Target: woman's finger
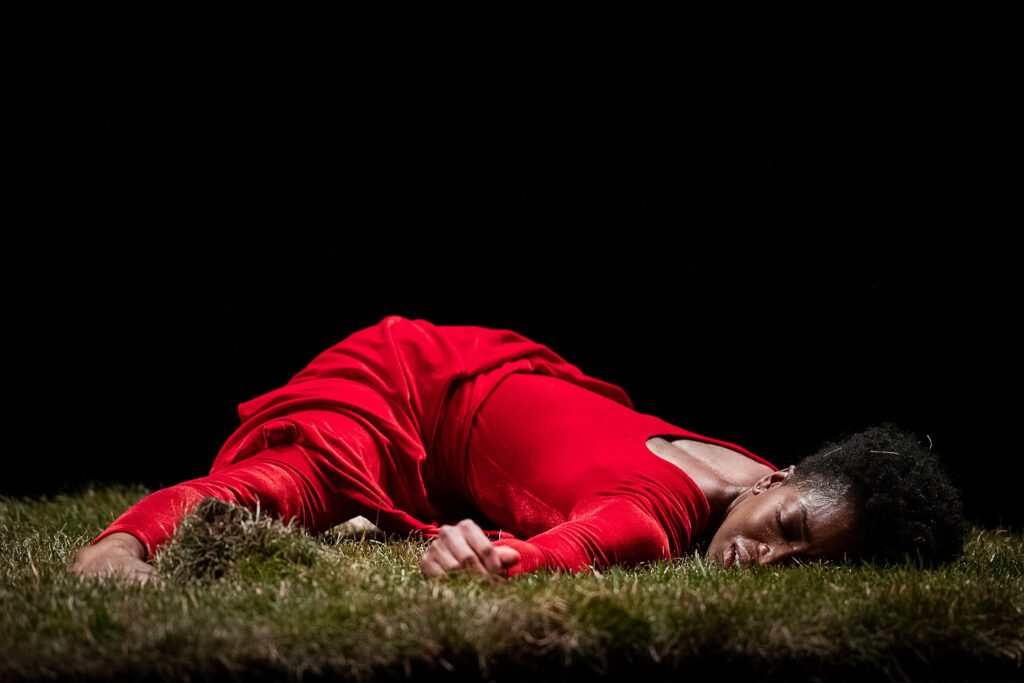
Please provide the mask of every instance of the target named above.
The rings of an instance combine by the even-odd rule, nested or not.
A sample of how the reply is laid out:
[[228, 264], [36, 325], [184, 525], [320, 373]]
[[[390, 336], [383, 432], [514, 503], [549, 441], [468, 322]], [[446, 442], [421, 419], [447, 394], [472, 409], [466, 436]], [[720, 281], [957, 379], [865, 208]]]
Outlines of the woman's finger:
[[146, 564], [145, 568], [141, 568], [136, 571], [134, 578], [143, 584], [150, 583], [156, 584], [162, 582], [162, 578], [158, 572], [150, 565]]
[[450, 571], [460, 568], [460, 562], [451, 551], [447, 545], [446, 541], [439, 538], [434, 541], [427, 552], [433, 554], [433, 560], [446, 571]]
[[460, 527], [453, 527], [450, 535], [446, 536], [446, 541], [449, 549], [459, 562], [461, 566], [475, 573], [483, 575], [490, 573], [488, 569], [483, 564], [475, 549], [471, 546], [467, 539], [467, 533], [460, 523]]
[[455, 559], [450, 557], [450, 553], [442, 552], [442, 546], [435, 540], [427, 549], [422, 556], [420, 564], [421, 571], [427, 578], [439, 578], [447, 575], [447, 569], [444, 563], [446, 554], [450, 562]]
[[482, 564], [481, 568], [487, 573], [505, 575], [505, 568], [491, 540], [487, 537], [476, 523], [470, 519], [465, 519], [460, 522], [458, 526], [463, 529], [465, 539], [478, 559], [478, 563]]
[[429, 557], [425, 554], [421, 562], [421, 571], [426, 578], [439, 578], [445, 576], [447, 573], [445, 569], [441, 567], [433, 557]]

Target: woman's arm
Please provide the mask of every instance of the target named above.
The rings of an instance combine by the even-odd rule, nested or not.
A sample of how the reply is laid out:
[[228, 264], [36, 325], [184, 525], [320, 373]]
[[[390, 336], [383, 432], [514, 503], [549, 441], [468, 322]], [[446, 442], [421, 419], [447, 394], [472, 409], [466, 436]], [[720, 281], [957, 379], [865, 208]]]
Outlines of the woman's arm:
[[[253, 509], [259, 504], [260, 510], [286, 521], [295, 517], [300, 525], [315, 532], [327, 529], [352, 517], [353, 504], [380, 500], [373, 481], [365, 472], [361, 454], [342, 450], [343, 444], [340, 438], [333, 446], [325, 442], [319, 447], [297, 442], [278, 444], [205, 476], [183, 482], [149, 494], [126, 511], [92, 541], [92, 546], [113, 534], [126, 533], [138, 539], [145, 551], [142, 559], [149, 560], [169, 538], [185, 514], [204, 497], [212, 497]], [[352, 428], [346, 416], [333, 415], [320, 418], [332, 421], [336, 429]], [[329, 427], [321, 422], [319, 426], [324, 430]]]
[[627, 565], [640, 562], [672, 557], [667, 533], [652, 511], [633, 495], [597, 494], [583, 500], [574, 508], [567, 521], [528, 539], [501, 539], [493, 542], [495, 546], [512, 548], [520, 552], [521, 560], [508, 569], [508, 576], [536, 571], [540, 569], [556, 569], [568, 572], [582, 572], [593, 566], [602, 568], [615, 564]]
[[464, 571], [475, 574], [502, 579], [507, 578], [509, 567], [520, 561], [520, 555], [516, 549], [496, 546], [472, 519], [464, 519], [455, 525], [441, 525], [436, 537], [421, 557], [420, 568], [426, 578], [441, 578], [452, 572]]

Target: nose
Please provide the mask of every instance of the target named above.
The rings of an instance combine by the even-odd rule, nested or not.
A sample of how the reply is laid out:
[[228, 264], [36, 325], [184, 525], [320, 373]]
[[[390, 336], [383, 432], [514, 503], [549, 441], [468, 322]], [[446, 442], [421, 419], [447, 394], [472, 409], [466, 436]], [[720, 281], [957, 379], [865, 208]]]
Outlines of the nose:
[[787, 545], [779, 544], [773, 547], [765, 543], [758, 543], [757, 549], [758, 553], [757, 558], [758, 563], [762, 565], [783, 563], [793, 556], [795, 549]]
[[772, 552], [770, 547], [765, 543], [761, 542], [757, 544], [757, 560], [758, 564], [762, 565], [772, 562], [772, 557], [771, 559]]

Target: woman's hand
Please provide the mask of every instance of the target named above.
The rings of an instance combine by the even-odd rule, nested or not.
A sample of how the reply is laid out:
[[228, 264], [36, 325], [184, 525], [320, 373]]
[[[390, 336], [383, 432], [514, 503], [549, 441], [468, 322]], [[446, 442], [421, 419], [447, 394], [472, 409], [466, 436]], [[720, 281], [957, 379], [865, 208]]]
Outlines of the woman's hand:
[[159, 581], [160, 577], [154, 567], [144, 561], [145, 549], [140, 541], [131, 534], [119, 532], [113, 533], [94, 544], [80, 549], [70, 570], [81, 578], [93, 576], [127, 578], [144, 584], [148, 581]]
[[519, 552], [512, 548], [503, 546], [495, 546], [474, 521], [465, 518], [456, 525], [441, 525], [438, 534], [421, 558], [420, 568], [426, 578], [442, 578], [449, 572], [467, 572], [507, 580], [507, 569], [522, 559]]

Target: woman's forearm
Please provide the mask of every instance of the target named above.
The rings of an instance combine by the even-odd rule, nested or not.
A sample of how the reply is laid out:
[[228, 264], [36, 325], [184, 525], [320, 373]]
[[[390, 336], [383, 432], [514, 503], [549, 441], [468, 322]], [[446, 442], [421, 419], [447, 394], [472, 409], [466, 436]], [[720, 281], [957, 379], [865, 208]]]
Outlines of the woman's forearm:
[[[93, 540], [94, 544], [117, 535], [129, 547], [134, 547], [133, 542], [143, 546], [144, 559], [148, 560], [168, 541], [186, 514], [202, 499], [211, 497], [251, 509], [258, 507], [266, 514], [287, 520], [296, 516], [300, 525], [310, 528], [329, 526], [336, 521], [332, 518], [334, 511], [319, 504], [321, 498], [332, 502], [332, 482], [315, 476], [316, 468], [300, 469], [300, 461], [322, 456], [294, 445], [288, 448], [272, 450], [249, 458], [210, 475], [186, 481], [151, 493], [124, 512]], [[126, 534], [133, 540], [123, 539]]]
[[200, 489], [193, 486], [189, 481], [152, 492], [130, 507], [91, 541], [91, 545], [110, 542], [130, 549], [141, 550], [140, 559], [149, 560], [173, 533], [182, 518], [194, 504], [208, 495], [233, 502], [238, 502], [230, 493], [208, 484]]
[[576, 573], [587, 571], [592, 566], [602, 568], [615, 564], [628, 564], [671, 557], [667, 534], [655, 516], [632, 498], [624, 496], [595, 496], [581, 501], [567, 521], [528, 539], [494, 540], [495, 546], [512, 548], [520, 552], [522, 560], [508, 570], [509, 576], [547, 568]]

